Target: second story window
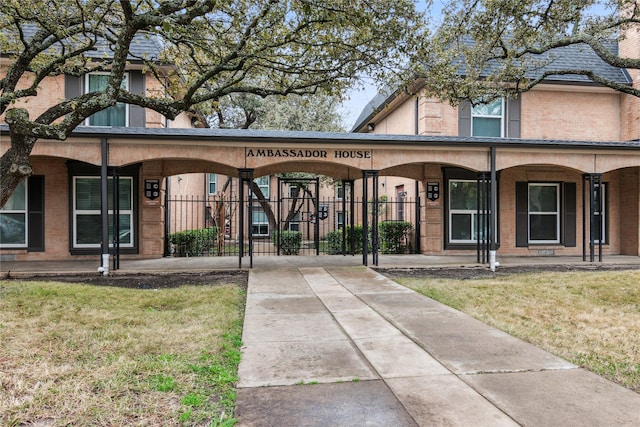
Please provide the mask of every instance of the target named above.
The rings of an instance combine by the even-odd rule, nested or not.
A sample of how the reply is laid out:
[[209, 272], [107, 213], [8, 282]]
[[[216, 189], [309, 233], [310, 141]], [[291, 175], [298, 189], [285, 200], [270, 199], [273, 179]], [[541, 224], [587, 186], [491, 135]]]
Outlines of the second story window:
[[[87, 119], [87, 125], [92, 126], [116, 126], [123, 127], [128, 125], [128, 104], [118, 103], [113, 106], [94, 114]], [[101, 91], [107, 87], [109, 76], [108, 74], [98, 73], [88, 74], [85, 82], [87, 93]], [[128, 77], [126, 74], [121, 85], [124, 89], [128, 89]]]
[[255, 178], [254, 181], [260, 189], [265, 198], [268, 199], [270, 196], [269, 186], [270, 178], [269, 176], [261, 176], [263, 177]]
[[503, 137], [504, 121], [504, 103], [502, 99], [498, 99], [486, 104], [479, 104], [473, 107], [471, 112], [472, 118], [472, 136], [499, 137]]
[[212, 173], [208, 173], [207, 175], [208, 185], [208, 194], [211, 195], [215, 195], [217, 191], [217, 174]]

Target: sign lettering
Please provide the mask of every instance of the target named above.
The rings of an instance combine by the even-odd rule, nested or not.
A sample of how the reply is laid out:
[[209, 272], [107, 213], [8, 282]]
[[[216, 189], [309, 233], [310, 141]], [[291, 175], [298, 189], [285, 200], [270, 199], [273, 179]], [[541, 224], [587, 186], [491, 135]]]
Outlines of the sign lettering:
[[312, 149], [258, 149], [250, 148], [246, 150], [246, 157], [282, 158], [319, 159], [372, 159], [372, 154], [371, 150], [334, 150]]

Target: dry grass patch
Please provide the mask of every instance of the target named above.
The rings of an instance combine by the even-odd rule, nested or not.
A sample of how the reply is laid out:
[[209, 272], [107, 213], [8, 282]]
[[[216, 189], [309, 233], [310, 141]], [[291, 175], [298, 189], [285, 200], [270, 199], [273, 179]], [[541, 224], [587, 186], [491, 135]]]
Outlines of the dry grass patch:
[[155, 290], [143, 290], [49, 282], [1, 281], [0, 287], [0, 425], [111, 425], [192, 425], [233, 423], [232, 417], [244, 302], [244, 290], [238, 285], [192, 286]]
[[486, 277], [469, 280], [460, 280], [432, 278], [404, 278], [396, 279], [399, 283], [464, 312], [487, 323], [634, 390], [640, 392], [640, 270], [593, 272], [543, 272]]

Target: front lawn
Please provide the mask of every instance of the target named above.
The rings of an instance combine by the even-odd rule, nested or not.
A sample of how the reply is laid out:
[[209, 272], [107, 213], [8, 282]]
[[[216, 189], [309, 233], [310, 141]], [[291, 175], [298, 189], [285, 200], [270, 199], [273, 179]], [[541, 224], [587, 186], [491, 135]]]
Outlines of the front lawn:
[[640, 270], [622, 271], [592, 272], [543, 272], [501, 275], [464, 280], [437, 278], [395, 278], [401, 284], [477, 318], [484, 322], [531, 343], [640, 393]]
[[180, 287], [167, 289], [132, 289], [69, 283], [2, 280], [0, 287], [0, 425], [45, 425], [49, 426], [84, 425], [125, 426], [232, 425], [244, 304], [244, 288], [237, 284], [218, 284]]

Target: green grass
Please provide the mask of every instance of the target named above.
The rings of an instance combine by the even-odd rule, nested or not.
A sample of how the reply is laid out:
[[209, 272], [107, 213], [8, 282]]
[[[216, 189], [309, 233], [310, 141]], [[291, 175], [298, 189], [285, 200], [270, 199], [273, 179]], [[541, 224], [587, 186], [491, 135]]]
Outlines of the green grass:
[[240, 353], [244, 290], [237, 285], [188, 286], [172, 289], [150, 290], [127, 289], [51, 282], [0, 281], [0, 425], [12, 426], [25, 425], [116, 425], [141, 426], [234, 425], [233, 411]]
[[400, 278], [398, 282], [423, 294], [477, 318], [512, 335], [516, 336], [640, 393], [640, 270], [593, 272], [542, 272], [527, 274], [497, 275], [493, 277], [464, 280], [417, 278]]

